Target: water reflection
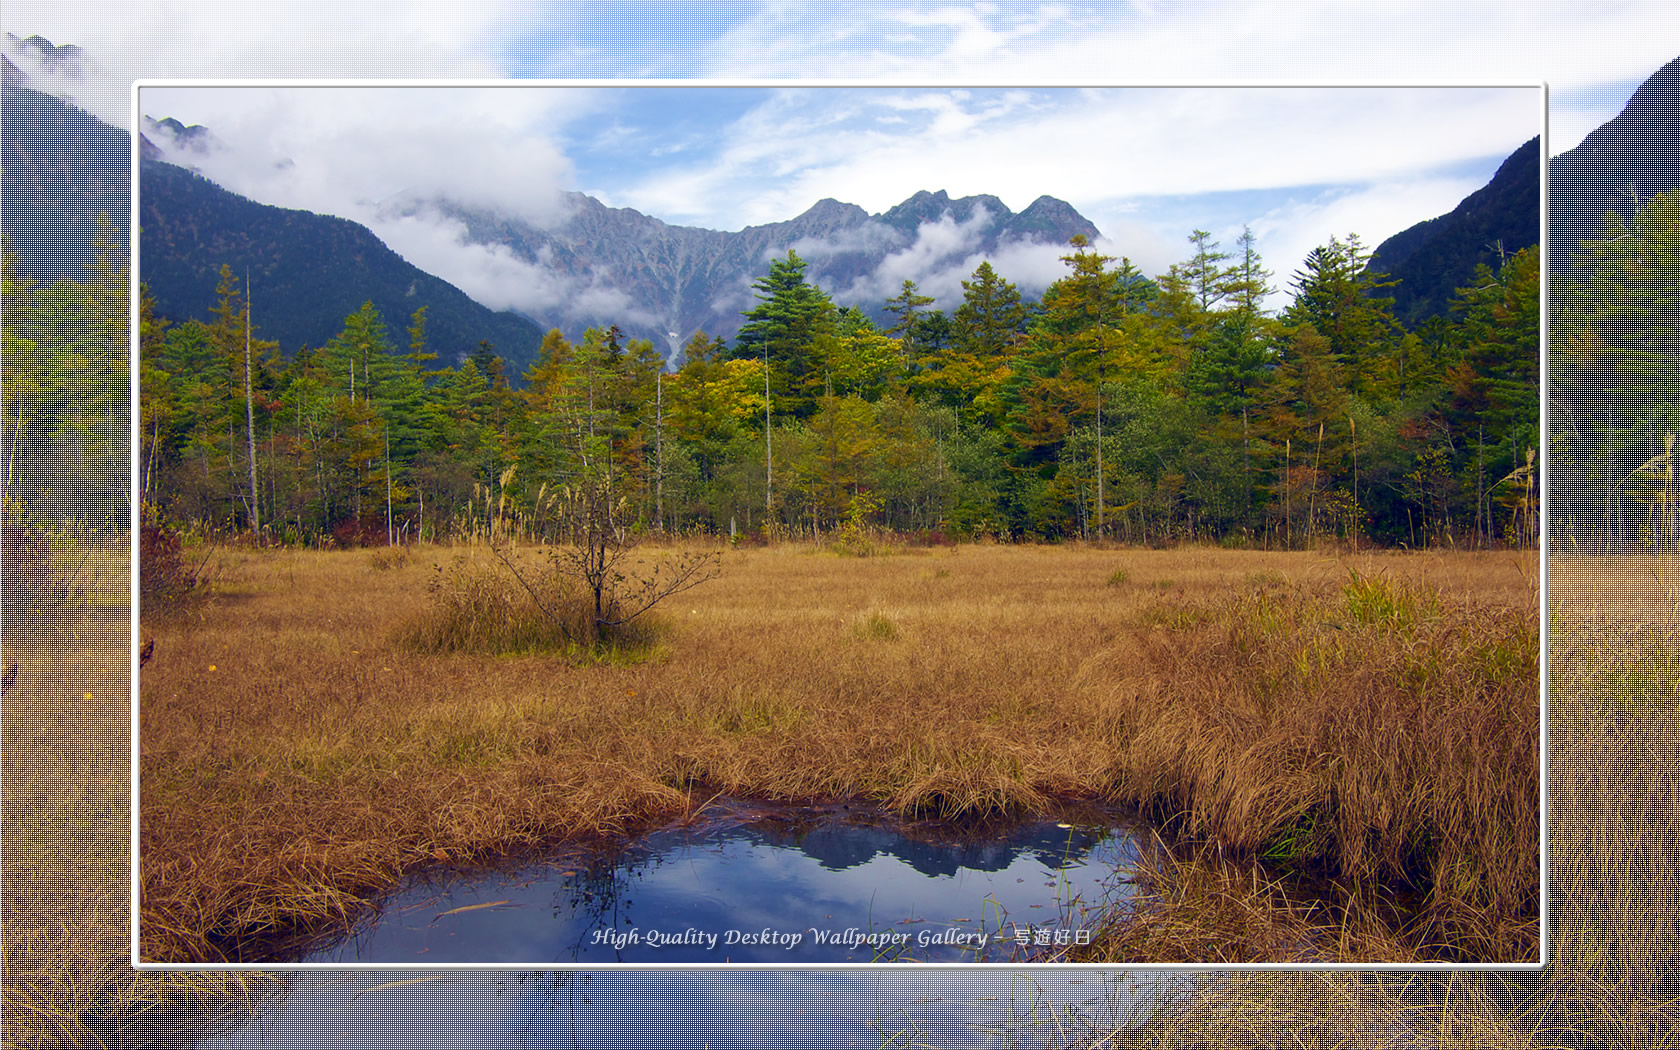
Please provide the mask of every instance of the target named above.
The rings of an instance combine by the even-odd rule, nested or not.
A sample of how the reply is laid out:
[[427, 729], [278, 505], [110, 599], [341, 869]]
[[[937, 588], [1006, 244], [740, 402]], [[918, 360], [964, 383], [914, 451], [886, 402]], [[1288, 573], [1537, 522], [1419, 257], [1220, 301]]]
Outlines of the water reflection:
[[500, 872], [434, 872], [385, 901], [379, 916], [352, 937], [306, 956], [309, 962], [490, 963], [531, 966], [580, 962], [665, 963], [747, 963], [1016, 961], [1039, 956], [1087, 935], [1087, 913], [1128, 889], [1124, 879], [1137, 859], [1135, 840], [1115, 827], [1112, 814], [1074, 813], [1014, 826], [960, 829], [934, 823], [903, 824], [841, 806], [778, 808], [736, 803], [713, 807], [706, 819], [644, 836], [614, 854], [571, 852]]
[[341, 1047], [350, 1039], [359, 1047], [607, 1047], [635, 1045], [725, 1048], [774, 1046], [1046, 1047], [1099, 1036], [1124, 1023], [1131, 1005], [1151, 993], [1121, 973], [1041, 970], [1028, 975], [1008, 971], [892, 968], [881, 971], [763, 971], [419, 974], [409, 971], [300, 975], [288, 1001], [259, 1022], [194, 1044], [206, 1050]]

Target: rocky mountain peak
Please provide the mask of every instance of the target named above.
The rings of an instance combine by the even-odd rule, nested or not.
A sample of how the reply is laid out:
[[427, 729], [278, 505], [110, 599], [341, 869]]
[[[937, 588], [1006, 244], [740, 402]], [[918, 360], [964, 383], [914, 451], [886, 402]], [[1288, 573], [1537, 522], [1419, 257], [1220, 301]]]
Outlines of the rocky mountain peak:
[[1029, 239], [1048, 240], [1064, 243], [1075, 233], [1082, 233], [1094, 241], [1099, 235], [1097, 229], [1067, 202], [1044, 194], [1035, 200], [1009, 224], [1010, 231], [1017, 236]]
[[796, 218], [792, 223], [816, 230], [830, 230], [847, 228], [861, 224], [869, 219], [868, 213], [855, 204], [844, 203], [832, 198], [823, 198]]

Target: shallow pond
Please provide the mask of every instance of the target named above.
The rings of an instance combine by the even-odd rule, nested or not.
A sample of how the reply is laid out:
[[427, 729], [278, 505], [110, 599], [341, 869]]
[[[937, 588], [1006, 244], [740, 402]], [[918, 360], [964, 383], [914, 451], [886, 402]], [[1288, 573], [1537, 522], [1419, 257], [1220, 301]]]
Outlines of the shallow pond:
[[894, 822], [876, 810], [839, 804], [795, 807], [718, 801], [697, 820], [641, 836], [613, 854], [575, 850], [496, 871], [435, 871], [415, 879], [383, 902], [378, 914], [349, 937], [305, 956], [303, 962], [541, 965], [578, 963], [738, 963], [1019, 962], [1042, 957], [1087, 938], [1099, 905], [1127, 894], [1138, 845], [1111, 812], [1070, 810], [1029, 822], [960, 827], [938, 822]]
[[1158, 995], [1149, 977], [1062, 968], [1032, 970], [933, 966], [830, 970], [578, 971], [564, 972], [364, 970], [293, 974], [285, 998], [263, 1004], [260, 1017], [212, 1033], [204, 1026], [165, 1045], [193, 1045], [202, 1050], [341, 1048], [471, 1047], [516, 1050], [533, 1047], [615, 1048], [623, 1046], [741, 1048], [901, 1047], [1023, 1050], [1074, 1045], [1109, 1045], [1103, 1038]]

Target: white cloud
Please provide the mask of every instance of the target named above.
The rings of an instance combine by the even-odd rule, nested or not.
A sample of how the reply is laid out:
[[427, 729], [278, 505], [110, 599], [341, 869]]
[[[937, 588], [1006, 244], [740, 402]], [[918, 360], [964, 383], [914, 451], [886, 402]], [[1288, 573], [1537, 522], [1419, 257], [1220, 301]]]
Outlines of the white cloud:
[[900, 231], [881, 222], [869, 221], [850, 228], [835, 231], [824, 237], [804, 237], [788, 246], [801, 257], [815, 263], [834, 256], [850, 253], [871, 253], [903, 244], [906, 236]]
[[377, 222], [374, 231], [379, 238], [411, 264], [451, 282], [479, 303], [496, 310], [515, 309], [534, 314], [546, 309], [562, 291], [555, 275], [540, 264], [518, 258], [509, 247], [467, 243], [464, 224], [432, 214], [396, 217]]
[[879, 15], [874, 32], [860, 31], [854, 8], [772, 3], [711, 41], [703, 54], [714, 75], [859, 76], [952, 84], [1047, 83], [1213, 84], [1538, 83], [1545, 80], [1564, 93], [1649, 73], [1673, 57], [1680, 21], [1672, 6], [1651, 0], [1585, 5], [1564, 0], [1542, 0], [1517, 6], [1491, 0], [1470, 0], [1447, 7], [1423, 0], [1375, 5], [1309, 0], [1282, 5], [1227, 0], [1196, 4], [1000, 5], [990, 10], [941, 3], [897, 5]]
[[378, 204], [396, 198], [449, 199], [470, 207], [489, 208], [533, 223], [552, 223], [566, 212], [565, 192], [573, 182], [573, 167], [554, 139], [558, 127], [593, 104], [589, 93], [520, 88], [168, 88], [142, 89], [142, 111], [159, 119], [167, 116], [208, 126], [219, 149], [180, 158], [227, 188], [265, 203], [308, 209], [364, 222]]
[[652, 327], [665, 321], [598, 275], [568, 275], [554, 269], [552, 256], [545, 246], [534, 260], [523, 259], [507, 246], [469, 243], [463, 223], [431, 213], [385, 220], [373, 228], [377, 236], [412, 264], [449, 281], [478, 302], [494, 310], [518, 310], [546, 325], [559, 324], [562, 315], [572, 321], [612, 323]]
[[974, 267], [963, 268], [969, 258], [976, 256], [976, 250], [987, 229], [997, 219], [983, 207], [976, 207], [967, 220], [958, 223], [948, 210], [936, 221], [920, 225], [911, 244], [886, 256], [874, 271], [856, 278], [847, 288], [836, 293], [837, 301], [873, 309], [901, 292], [905, 280], [915, 281], [921, 294], [934, 296], [937, 308], [953, 308], [960, 299], [960, 280], [968, 275]]
[[[486, 77], [502, 75], [497, 44], [501, 25], [524, 5], [514, 0], [482, 0], [468, 5], [446, 0], [406, 0], [401, 4], [362, 0], [327, 3], [223, 3], [212, 0], [147, 0], [125, 8], [49, 0], [7, 0], [6, 26], [19, 36], [38, 34], [58, 44], [79, 44], [94, 60], [101, 75], [90, 77], [76, 94], [77, 101], [112, 125], [128, 127], [130, 82], [141, 77]], [[564, 14], [555, 12], [556, 28], [564, 24]]]

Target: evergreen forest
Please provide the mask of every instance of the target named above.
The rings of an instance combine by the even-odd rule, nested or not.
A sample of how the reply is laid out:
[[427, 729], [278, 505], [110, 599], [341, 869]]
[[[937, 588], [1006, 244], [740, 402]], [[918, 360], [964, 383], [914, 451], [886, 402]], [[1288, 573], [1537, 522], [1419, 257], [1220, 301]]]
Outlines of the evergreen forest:
[[[492, 535], [555, 540], [569, 493], [596, 486], [648, 531], [754, 539], [865, 529], [942, 543], [945, 539], [1179, 541], [1294, 548], [1326, 539], [1407, 547], [1536, 544], [1539, 532], [1540, 264], [1536, 248], [1509, 254], [1458, 292], [1449, 315], [1402, 326], [1358, 236], [1330, 239], [1286, 279], [1287, 307], [1266, 309], [1274, 284], [1248, 231], [1228, 249], [1200, 229], [1188, 236], [1185, 260], [1152, 278], [1076, 236], [1065, 248], [1065, 273], [1032, 302], [988, 263], [978, 265], [948, 315], [906, 279], [883, 327], [809, 282], [795, 252], [771, 260], [733, 342], [696, 332], [669, 367], [649, 344], [611, 329], [548, 333], [529, 372], [512, 377], [487, 340], [447, 368], [427, 341], [426, 308], [392, 319], [365, 304], [325, 346], [282, 349], [266, 339], [239, 275], [223, 265], [209, 322], [158, 317], [141, 285], [137, 492], [148, 515], [202, 532], [259, 533], [267, 542], [377, 544]], [[24, 434], [46, 446], [98, 418], [126, 425], [126, 405], [63, 388], [122, 361], [114, 343], [59, 350], [77, 358], [7, 385], [14, 457]], [[7, 347], [47, 346], [66, 312], [110, 312], [124, 305], [127, 278], [107, 254], [86, 281], [32, 286], [7, 265]]]

